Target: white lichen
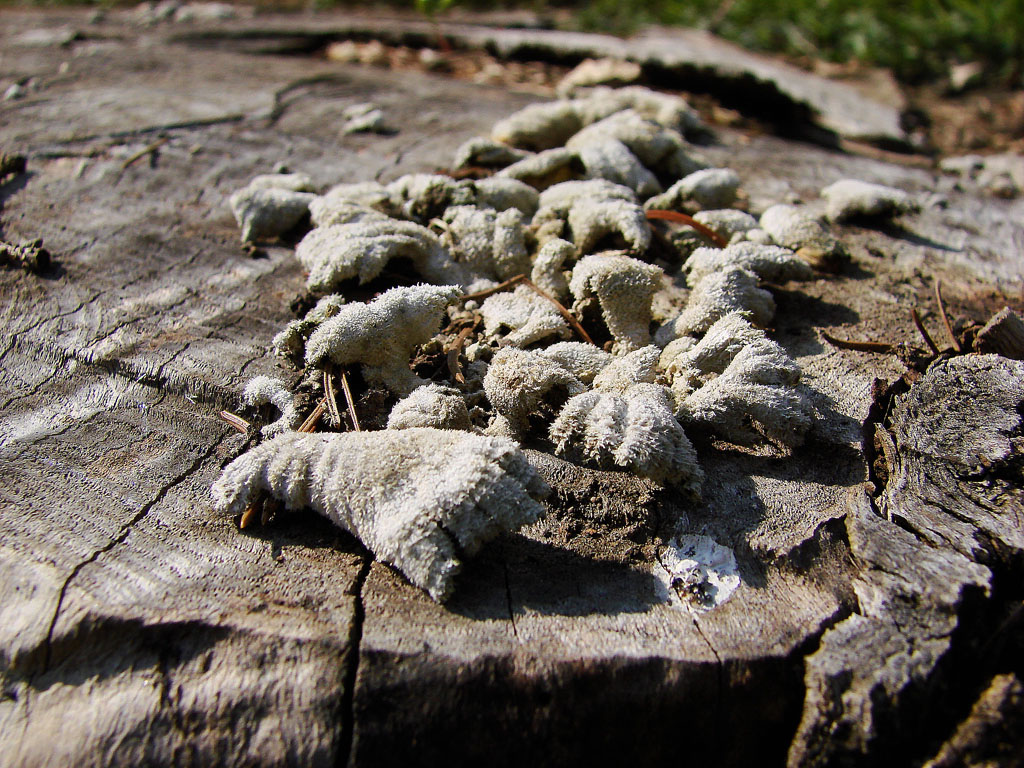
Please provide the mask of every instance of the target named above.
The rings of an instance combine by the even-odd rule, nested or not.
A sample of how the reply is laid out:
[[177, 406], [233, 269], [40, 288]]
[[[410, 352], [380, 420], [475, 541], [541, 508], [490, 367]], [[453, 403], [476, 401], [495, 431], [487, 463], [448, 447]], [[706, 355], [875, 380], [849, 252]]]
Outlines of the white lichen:
[[576, 149], [595, 142], [613, 139], [625, 145], [645, 167], [666, 177], [677, 179], [707, 167], [706, 163], [688, 144], [681, 134], [641, 115], [634, 109], [625, 109], [582, 129], [567, 142], [567, 148]]
[[301, 423], [302, 417], [294, 401], [294, 397], [282, 381], [268, 376], [256, 376], [249, 381], [243, 391], [242, 400], [246, 405], [256, 407], [269, 404], [274, 406], [280, 412], [280, 417], [275, 421], [264, 426], [261, 430], [261, 434], [266, 438], [273, 437], [287, 430], [294, 429]]
[[667, 346], [662, 362], [676, 401], [676, 415], [683, 423], [702, 425], [735, 444], [750, 445], [766, 438], [777, 445], [792, 448], [800, 444], [811, 423], [811, 407], [804, 394], [797, 387], [800, 376], [799, 366], [781, 347], [738, 315], [730, 315], [716, 322], [701, 341], [690, 349], [673, 356]]
[[427, 428], [466, 431], [472, 428], [470, 417], [464, 398], [455, 390], [435, 383], [431, 383], [417, 388], [395, 405], [390, 413], [387, 424], [387, 429]]
[[613, 358], [593, 379], [592, 386], [594, 390], [621, 394], [636, 384], [656, 382], [657, 370], [662, 350], [655, 346], [646, 346], [621, 356]]
[[385, 213], [390, 203], [390, 197], [385, 187], [373, 181], [340, 184], [333, 187], [310, 203], [309, 207], [311, 220], [314, 226], [318, 227], [352, 220], [353, 210], [371, 209]]
[[689, 534], [670, 540], [659, 554], [659, 564], [664, 568], [666, 587], [683, 597], [685, 605], [692, 611], [701, 612], [715, 608], [728, 600], [740, 585], [741, 580], [735, 556], [731, 549], [716, 542], [709, 536]]
[[397, 220], [365, 210], [365, 215], [349, 222], [318, 227], [305, 236], [296, 249], [296, 256], [308, 272], [307, 288], [320, 292], [333, 290], [346, 280], [356, 279], [363, 284], [377, 277], [392, 258], [408, 258], [422, 277], [436, 283], [448, 282], [462, 284], [470, 279], [465, 269], [453, 262], [444, 246], [431, 231], [413, 222]]
[[538, 426], [548, 424], [569, 398], [584, 391], [585, 386], [560, 364], [536, 352], [507, 347], [498, 351], [492, 359], [483, 381], [484, 390], [497, 415], [487, 432], [522, 440]]
[[775, 314], [775, 303], [770, 293], [758, 287], [759, 280], [755, 274], [740, 267], [727, 267], [721, 271], [708, 274], [696, 284], [682, 313], [659, 329], [655, 341], [662, 347], [676, 338], [703, 334], [719, 319], [734, 312], [741, 312], [757, 325], [768, 325]]
[[272, 173], [257, 175], [246, 186], [251, 189], [280, 189], [298, 192], [316, 192], [313, 181], [308, 175], [301, 173]]
[[598, 137], [586, 142], [578, 142], [572, 146], [584, 169], [584, 176], [588, 179], [603, 179], [628, 187], [637, 193], [640, 198], [644, 199], [662, 191], [662, 187], [653, 173], [645, 167], [626, 145], [616, 139]]
[[495, 141], [518, 148], [539, 151], [561, 146], [574, 134], [582, 128], [584, 124], [580, 115], [580, 105], [571, 99], [551, 102], [532, 104], [499, 121], [492, 127], [491, 138]]
[[539, 501], [549, 490], [512, 441], [462, 432], [419, 428], [336, 434], [287, 433], [258, 446], [230, 463], [211, 489], [215, 508], [222, 513], [239, 514], [265, 491], [284, 502], [286, 509], [312, 508], [358, 538], [379, 559], [397, 568], [411, 583], [427, 591], [434, 600], [443, 601], [453, 592], [453, 578], [461, 568], [460, 555], [473, 556], [488, 539], [536, 521], [545, 511]]
[[555, 335], [566, 338], [572, 333], [568, 323], [551, 303], [527, 286], [520, 285], [510, 292], [503, 292], [492, 295], [484, 301], [479, 310], [484, 319], [485, 334], [492, 339], [500, 339], [500, 343], [505, 346], [523, 347]]
[[814, 267], [825, 269], [835, 269], [850, 258], [843, 244], [832, 236], [819, 219], [805, 209], [790, 204], [777, 204], [764, 211], [760, 218], [760, 228], [767, 232], [777, 244], [790, 249]]
[[314, 193], [296, 191], [278, 187], [258, 187], [248, 186], [230, 195], [229, 202], [232, 212], [241, 230], [241, 241], [246, 242], [255, 242], [279, 237], [296, 227], [309, 212], [310, 205], [317, 197]]
[[564, 368], [584, 385], [590, 386], [597, 375], [615, 358], [609, 353], [592, 344], [581, 342], [566, 341], [554, 344], [538, 352], [542, 356], [554, 361]]
[[526, 247], [522, 213], [516, 207], [499, 212], [494, 209], [468, 205], [455, 205], [447, 209], [442, 220], [445, 226], [440, 240], [447, 248], [452, 260], [469, 271], [473, 276], [501, 281], [530, 271], [529, 254]]
[[683, 266], [689, 284], [695, 285], [707, 276], [733, 266], [745, 269], [755, 274], [762, 280], [773, 283], [782, 283], [792, 280], [804, 280], [811, 279], [814, 273], [808, 264], [788, 249], [776, 246], [769, 246], [748, 242], [739, 242], [724, 249], [714, 248], [697, 248]]
[[703, 125], [697, 112], [681, 97], [652, 90], [642, 86], [630, 86], [619, 88], [600, 86], [581, 92], [576, 100], [583, 123], [588, 125], [627, 109], [632, 109], [643, 117], [684, 135], [702, 130]]
[[390, 213], [423, 224], [442, 214], [447, 207], [454, 205], [469, 205], [475, 202], [475, 189], [472, 181], [456, 180], [446, 175], [416, 173], [404, 175], [387, 185], [389, 199]]
[[574, 308], [581, 312], [588, 300], [596, 298], [606, 325], [614, 339], [613, 354], [623, 354], [647, 345], [650, 340], [651, 306], [655, 291], [660, 287], [663, 273], [660, 268], [620, 254], [606, 253], [584, 257], [574, 267], [569, 289], [575, 299]]
[[533, 220], [534, 227], [555, 220], [566, 221], [579, 254], [588, 253], [599, 241], [610, 235], [620, 235], [630, 253], [644, 253], [650, 245], [651, 231], [642, 207], [638, 204], [635, 193], [627, 187], [604, 180], [569, 181], [557, 184], [543, 191], [540, 196], [540, 207]]
[[529, 156], [530, 152], [518, 149], [486, 137], [475, 137], [466, 141], [456, 149], [453, 165], [454, 170], [470, 167], [503, 168]]
[[563, 270], [567, 262], [576, 260], [576, 250], [573, 244], [560, 238], [554, 238], [546, 241], [539, 250], [534, 260], [530, 276], [533, 283], [557, 300], [562, 301], [568, 296], [569, 290], [568, 280]]
[[639, 383], [621, 392], [590, 391], [576, 396], [568, 401], [550, 428], [549, 437], [554, 444], [556, 454], [570, 461], [603, 469], [626, 469], [664, 485], [674, 485], [697, 496], [703, 477], [694, 448], [673, 415], [669, 395], [663, 386], [651, 383]]
[[707, 168], [692, 173], [679, 180], [663, 193], [648, 199], [643, 206], [648, 210], [658, 209], [686, 211], [692, 212], [704, 209], [718, 209], [727, 208], [733, 204], [737, 198], [740, 179], [736, 172], [727, 168]]
[[338, 294], [330, 294], [319, 299], [315, 306], [306, 314], [302, 320], [294, 320], [289, 322], [286, 328], [273, 337], [272, 344], [276, 352], [284, 357], [301, 360], [305, 354], [306, 341], [315, 329], [326, 320], [336, 315], [345, 302], [345, 298]]
[[345, 108], [341, 113], [342, 125], [340, 131], [342, 135], [367, 132], [386, 133], [390, 131], [387, 125], [383, 110], [377, 105], [372, 103], [358, 103]]
[[322, 323], [311, 335], [306, 346], [306, 366], [321, 367], [329, 361], [341, 366], [360, 363], [365, 381], [383, 385], [401, 397], [426, 382], [415, 375], [408, 366], [415, 348], [430, 339], [437, 331], [446, 307], [462, 292], [455, 286], [416, 285], [391, 289], [368, 304], [352, 304], [342, 307], [335, 316]]
[[521, 181], [512, 178], [490, 177], [475, 182], [476, 196], [476, 205], [490, 207], [498, 211], [504, 211], [511, 208], [515, 208], [522, 212], [525, 217], [529, 218], [533, 216], [539, 206], [539, 196], [537, 190]]
[[843, 179], [832, 184], [821, 190], [821, 195], [827, 202], [826, 216], [833, 221], [841, 222], [858, 218], [890, 218], [901, 215], [920, 211], [920, 204], [906, 192], [895, 188], [853, 179]]
[[702, 224], [721, 236], [728, 242], [738, 235], [744, 235], [748, 232], [759, 227], [758, 220], [748, 213], [734, 209], [727, 208], [698, 211], [693, 217], [698, 223]]
[[521, 181], [539, 190], [543, 190], [553, 185], [574, 178], [573, 165], [580, 163], [576, 153], [563, 147], [556, 147], [529, 156], [510, 165], [495, 174], [496, 178], [509, 178]]

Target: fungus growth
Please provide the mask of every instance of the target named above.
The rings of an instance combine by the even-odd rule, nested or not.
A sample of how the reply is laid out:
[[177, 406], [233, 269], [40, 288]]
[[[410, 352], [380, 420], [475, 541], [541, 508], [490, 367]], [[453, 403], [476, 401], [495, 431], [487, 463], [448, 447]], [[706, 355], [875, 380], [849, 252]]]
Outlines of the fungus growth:
[[[489, 138], [474, 138], [459, 147], [454, 162], [476, 180], [424, 173], [340, 184], [317, 196], [308, 178], [297, 174], [261, 175], [231, 199], [244, 239], [278, 236], [307, 220], [312, 226], [294, 252], [308, 274], [305, 313], [274, 337], [273, 349], [303, 371], [294, 390], [264, 376], [251, 381], [242, 396], [248, 405], [273, 405], [282, 415], [261, 430], [267, 440], [230, 464], [213, 488], [216, 508], [233, 513], [254, 509], [268, 492], [292, 508], [311, 506], [357, 536], [376, 555], [440, 601], [449, 595], [461, 560], [499, 532], [515, 530], [540, 516], [545, 489], [516, 443], [592, 468], [633, 473], [697, 499], [704, 472], [685, 430], [744, 446], [766, 441], [789, 451], [801, 443], [814, 414], [799, 383], [800, 366], [762, 330], [776, 313], [770, 284], [815, 278], [813, 266], [834, 266], [845, 251], [819, 220], [795, 206], [772, 206], [759, 219], [735, 208], [740, 180], [730, 168], [710, 168], [686, 138], [700, 126], [681, 98], [632, 87], [577, 90], [575, 97], [528, 107], [496, 125]], [[326, 429], [342, 429], [336, 387], [340, 383], [357, 431], [356, 408], [368, 432], [312, 434], [328, 410]], [[407, 266], [427, 283], [374, 292], [408, 278], [398, 267]], [[311, 394], [320, 401], [303, 422], [295, 405]], [[849, 185], [822, 193], [850, 208]], [[666, 208], [695, 229], [664, 222]]]

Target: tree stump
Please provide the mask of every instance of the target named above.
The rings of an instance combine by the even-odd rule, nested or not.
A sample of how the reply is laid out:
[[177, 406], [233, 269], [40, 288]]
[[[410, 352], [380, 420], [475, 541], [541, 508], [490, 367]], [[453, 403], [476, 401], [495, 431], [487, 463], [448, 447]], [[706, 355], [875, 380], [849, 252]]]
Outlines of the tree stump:
[[[230, 193], [280, 161], [321, 183], [380, 179], [447, 166], [456, 146], [537, 97], [425, 74], [364, 69], [296, 58], [183, 46], [159, 29], [139, 29], [117, 14], [90, 28], [82, 12], [5, 12], [0, 39], [12, 75], [37, 77], [42, 87], [5, 109], [0, 150], [26, 155], [28, 169], [0, 185], [0, 236], [13, 243], [43, 238], [54, 261], [42, 274], [0, 270], [0, 458], [0, 765], [269, 765], [490, 764], [695, 761], [715, 765], [958, 765], [989, 758], [1021, 763], [1020, 700], [1024, 363], [995, 355], [942, 355], [913, 382], [896, 356], [836, 348], [822, 335], [916, 344], [911, 306], [939, 329], [931, 288], [940, 277], [953, 314], [983, 321], [1007, 303], [1020, 310], [1019, 224], [1024, 202], [985, 198], [931, 173], [782, 140], [722, 130], [706, 154], [739, 172], [752, 210], [794, 196], [813, 201], [821, 187], [844, 176], [897, 185], [933, 201], [898, 227], [836, 229], [855, 257], [843, 273], [774, 289], [778, 310], [772, 336], [798, 360], [817, 416], [807, 443], [788, 457], [698, 445], [707, 480], [699, 504], [622, 473], [591, 471], [536, 454], [532, 461], [555, 489], [547, 519], [492, 544], [466, 565], [451, 602], [440, 606], [313, 513], [295, 513], [251, 534], [211, 514], [208, 486], [248, 441], [216, 418], [254, 374], [283, 374], [268, 348], [305, 281], [289, 246], [243, 252], [225, 200]], [[660, 558], [661, 544], [679, 527], [734, 550], [740, 583], [732, 597], [712, 608], [673, 581]], [[395, 135], [340, 135], [337, 119], [346, 106], [372, 99], [399, 130]], [[26, 30], [86, 29], [47, 48]]]

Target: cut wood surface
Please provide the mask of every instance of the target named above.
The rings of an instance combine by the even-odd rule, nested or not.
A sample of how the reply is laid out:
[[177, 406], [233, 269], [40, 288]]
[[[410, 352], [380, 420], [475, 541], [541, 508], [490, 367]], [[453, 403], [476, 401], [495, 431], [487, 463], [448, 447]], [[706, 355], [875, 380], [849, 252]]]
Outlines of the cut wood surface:
[[[309, 174], [320, 187], [448, 167], [456, 146], [537, 97], [423, 74], [344, 66], [309, 57], [270, 56], [176, 43], [171, 30], [135, 27], [117, 13], [90, 27], [85, 12], [0, 12], [0, 73], [7, 79], [35, 78], [35, 89], [0, 111], [0, 153], [24, 154], [28, 168], [0, 184], [0, 238], [16, 244], [41, 238], [54, 263], [40, 275], [11, 267], [0, 275], [0, 765], [215, 765], [564, 764], [683, 761], [715, 765], [963, 765], [997, 756], [1007, 765], [1021, 763], [1020, 707], [1024, 628], [1024, 504], [1022, 498], [1024, 363], [995, 355], [941, 356], [925, 373], [907, 377], [898, 357], [838, 348], [822, 336], [920, 346], [911, 306], [936, 339], [944, 338], [933, 289], [939, 279], [951, 315], [983, 322], [1005, 305], [1021, 310], [1023, 201], [994, 199], [937, 174], [769, 137], [721, 131], [705, 154], [739, 172], [751, 211], [798, 198], [813, 203], [824, 185], [848, 177], [900, 186], [925, 203], [922, 211], [882, 230], [850, 225], [835, 230], [854, 255], [843, 273], [773, 288], [778, 309], [771, 335], [799, 361], [817, 417], [807, 442], [788, 457], [697, 445], [706, 480], [699, 504], [623, 473], [591, 471], [537, 453], [530, 459], [554, 488], [545, 520], [487, 546], [460, 574], [453, 599], [441, 606], [312, 512], [290, 513], [252, 533], [212, 514], [208, 486], [249, 443], [216, 414], [236, 407], [244, 381], [257, 374], [293, 375], [268, 349], [305, 282], [291, 247], [245, 252], [225, 200], [232, 192], [279, 163]], [[710, 537], [736, 553], [741, 586], [712, 609], [673, 582], [659, 555], [675, 529]], [[341, 135], [342, 110], [366, 100], [381, 105], [395, 134]]]

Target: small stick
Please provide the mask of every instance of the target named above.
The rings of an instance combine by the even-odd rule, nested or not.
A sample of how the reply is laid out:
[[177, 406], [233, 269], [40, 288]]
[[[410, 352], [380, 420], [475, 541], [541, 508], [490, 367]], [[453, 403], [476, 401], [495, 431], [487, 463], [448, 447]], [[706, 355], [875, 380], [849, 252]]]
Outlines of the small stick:
[[957, 353], [962, 353], [963, 349], [953, 330], [948, 316], [945, 309], [941, 293], [941, 281], [936, 279], [934, 287], [935, 293], [940, 315], [947, 333], [952, 344]]
[[325, 394], [325, 400], [334, 425], [341, 426], [341, 417], [337, 402], [337, 396], [333, 382], [333, 374], [331, 366], [329, 366], [323, 370], [323, 383]]
[[216, 415], [222, 420], [243, 434], [248, 434], [252, 424], [239, 416], [226, 410], [222, 410]]
[[847, 340], [841, 339], [834, 337], [827, 332], [822, 331], [822, 335], [824, 339], [834, 346], [838, 348], [859, 351], [882, 353], [892, 353], [896, 350], [893, 345], [881, 342], [870, 342]]
[[315, 431], [317, 424], [326, 411], [327, 407], [325, 398], [319, 402], [315, 409], [310, 414], [307, 418], [297, 430], [297, 432], [306, 433], [312, 433]]
[[353, 424], [354, 431], [360, 432], [361, 430], [356, 411], [354, 399], [351, 392], [345, 369], [341, 369], [341, 381], [344, 394], [346, 399], [349, 415]]
[[563, 317], [584, 341], [592, 345], [596, 346], [591, 338], [576, 318], [556, 299], [534, 284], [531, 280], [524, 278], [523, 282], [538, 294], [553, 304]]
[[728, 242], [719, 234], [708, 227], [698, 222], [692, 217], [686, 214], [680, 212], [660, 209], [653, 209], [645, 212], [645, 215], [648, 220], [663, 220], [686, 224], [709, 239], [720, 248], [724, 248], [728, 246]]
[[472, 299], [473, 300], [485, 298], [502, 291], [519, 283], [527, 279], [526, 274], [519, 274], [491, 288], [480, 291], [470, 294], [465, 294], [462, 298], [463, 301]]
[[475, 320], [472, 324], [468, 325], [461, 330], [452, 344], [447, 353], [447, 365], [454, 379], [460, 384], [465, 384], [466, 382], [461, 368], [460, 357], [464, 344], [476, 329], [478, 323]]
[[911, 308], [911, 316], [914, 323], [925, 342], [934, 355], [938, 355], [940, 352], [938, 348], [930, 336], [923, 324], [916, 308]]
[[141, 150], [135, 153], [125, 160], [120, 170], [123, 174], [129, 167], [142, 158], [157, 151], [163, 145], [169, 141], [169, 137], [163, 137], [151, 143]]

